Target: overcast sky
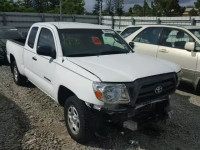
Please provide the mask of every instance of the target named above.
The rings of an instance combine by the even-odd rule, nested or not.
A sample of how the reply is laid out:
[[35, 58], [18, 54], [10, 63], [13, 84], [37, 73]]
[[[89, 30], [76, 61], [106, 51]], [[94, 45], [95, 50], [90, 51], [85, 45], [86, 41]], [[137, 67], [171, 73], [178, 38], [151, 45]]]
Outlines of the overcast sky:
[[[134, 4], [143, 4], [143, 0], [124, 0], [124, 9], [126, 12], [129, 8], [134, 6]], [[94, 11], [93, 10], [94, 5], [96, 1], [97, 0], [85, 0], [85, 7], [88, 12]], [[183, 6], [189, 6], [194, 5], [194, 2], [198, 1], [196, 0], [178, 0], [180, 1], [180, 5]], [[152, 0], [146, 0], [150, 3]], [[105, 1], [107, 0], [103, 0]]]

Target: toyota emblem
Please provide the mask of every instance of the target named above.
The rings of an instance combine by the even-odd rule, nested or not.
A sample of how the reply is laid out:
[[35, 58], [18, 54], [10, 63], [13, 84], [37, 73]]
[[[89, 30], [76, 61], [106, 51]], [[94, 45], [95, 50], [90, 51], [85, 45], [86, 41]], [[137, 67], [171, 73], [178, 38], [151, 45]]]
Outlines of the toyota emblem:
[[159, 86], [155, 88], [155, 92], [156, 94], [160, 94], [163, 90], [163, 87], [161, 86]]

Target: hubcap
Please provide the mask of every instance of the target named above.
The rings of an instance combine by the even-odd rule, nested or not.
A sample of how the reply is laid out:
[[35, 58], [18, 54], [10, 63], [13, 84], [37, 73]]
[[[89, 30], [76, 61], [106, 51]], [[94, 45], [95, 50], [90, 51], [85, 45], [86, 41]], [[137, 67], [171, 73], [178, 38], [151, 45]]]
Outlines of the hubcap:
[[76, 109], [74, 106], [70, 106], [68, 109], [68, 122], [70, 129], [71, 130], [73, 134], [78, 134], [80, 129], [80, 122], [77, 110]]
[[14, 66], [14, 70], [13, 70], [15, 81], [18, 81], [18, 71], [16, 66]]

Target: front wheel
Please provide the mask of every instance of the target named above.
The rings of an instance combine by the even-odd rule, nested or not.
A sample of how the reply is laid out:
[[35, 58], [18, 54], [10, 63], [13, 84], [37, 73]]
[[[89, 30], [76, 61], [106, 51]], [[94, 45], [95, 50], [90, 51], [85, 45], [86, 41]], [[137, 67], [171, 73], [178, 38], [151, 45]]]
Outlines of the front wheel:
[[79, 143], [83, 144], [88, 142], [90, 141], [92, 136], [93, 136], [93, 130], [91, 124], [92, 123], [91, 118], [91, 114], [89, 108], [87, 107], [83, 101], [79, 100], [76, 96], [72, 96], [66, 100], [64, 108], [65, 121], [68, 131], [68, 132], [73, 139]]
[[195, 90], [195, 94], [199, 96], [200, 96], [200, 81], [199, 81]]
[[12, 64], [12, 70], [14, 82], [18, 85], [22, 85], [25, 84], [26, 80], [27, 81], [25, 77], [21, 75], [18, 69], [16, 62], [14, 61]]

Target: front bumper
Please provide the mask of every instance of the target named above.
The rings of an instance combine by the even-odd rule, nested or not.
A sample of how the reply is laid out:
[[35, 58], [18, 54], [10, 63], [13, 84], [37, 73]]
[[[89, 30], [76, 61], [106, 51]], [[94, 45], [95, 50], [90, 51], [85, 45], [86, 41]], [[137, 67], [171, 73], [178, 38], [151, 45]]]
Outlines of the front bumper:
[[165, 98], [157, 100], [152, 100], [151, 102], [144, 104], [137, 105], [134, 107], [133, 107], [130, 105], [105, 105], [97, 112], [102, 116], [103, 116], [108, 120], [111, 122], [123, 122], [131, 119], [132, 120], [136, 121], [137, 123], [141, 123], [146, 122], [152, 120], [160, 120], [169, 118], [168, 113], [171, 111], [168, 97], [165, 97]]
[[[98, 111], [108, 118], [109, 121], [116, 122], [130, 120], [130, 119], [135, 121], [138, 122], [143, 122], [147, 121], [151, 119], [156, 119], [158, 118], [163, 119], [168, 118], [168, 112], [170, 111], [169, 100], [169, 95], [173, 93], [176, 89], [176, 86], [178, 81], [177, 74], [175, 73], [168, 73], [166, 74], [162, 74], [149, 77], [141, 78], [134, 81], [135, 82], [125, 83], [125, 84], [128, 90], [130, 98], [130, 102], [126, 104], [105, 104], [97, 109]], [[161, 91], [157, 93], [156, 90], [159, 86], [163, 89]], [[93, 104], [93, 107], [95, 110], [94, 106]]]

